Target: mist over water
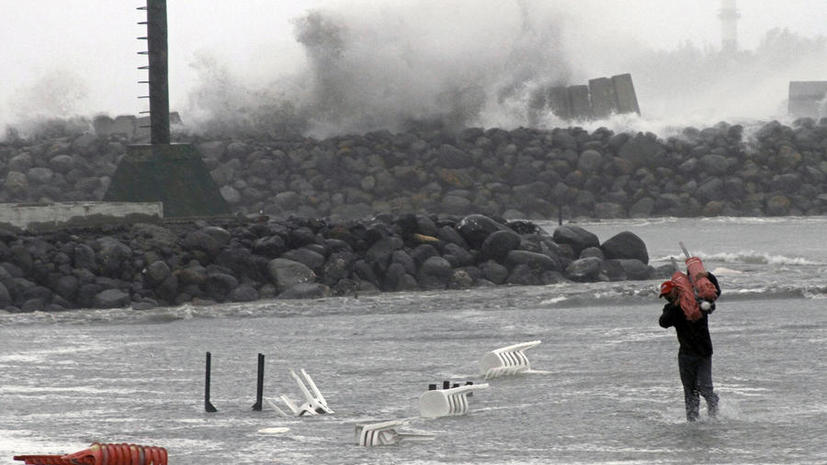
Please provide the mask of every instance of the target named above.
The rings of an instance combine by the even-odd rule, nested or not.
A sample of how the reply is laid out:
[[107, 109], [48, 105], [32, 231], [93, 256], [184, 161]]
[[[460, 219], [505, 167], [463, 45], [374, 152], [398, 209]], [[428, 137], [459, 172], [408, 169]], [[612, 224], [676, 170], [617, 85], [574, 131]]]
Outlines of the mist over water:
[[[767, 30], [755, 49], [729, 54], [721, 53], [718, 46], [695, 42], [692, 30], [678, 47], [633, 35], [629, 23], [645, 25], [647, 12], [613, 2], [590, 1], [489, 0], [459, 1], [418, 0], [403, 2], [346, 1], [319, 3], [290, 20], [290, 34], [296, 53], [274, 46], [246, 66], [228, 59], [228, 54], [206, 47], [184, 58], [193, 77], [182, 97], [172, 102], [191, 131], [205, 133], [281, 134], [294, 132], [318, 137], [383, 129], [402, 131], [419, 127], [550, 127], [570, 125], [549, 113], [529, 112], [532, 96], [538, 89], [553, 85], [586, 84], [589, 79], [630, 72], [633, 77], [643, 115], [616, 115], [604, 121], [577, 122], [588, 129], [604, 126], [614, 130], [645, 130], [663, 135], [686, 126], [709, 126], [721, 121], [744, 123], [777, 119], [785, 122], [789, 80], [819, 80], [827, 77], [827, 39], [782, 29]], [[98, 90], [70, 72], [48, 71], [39, 79], [31, 79], [5, 106], [15, 109], [0, 115], [0, 124], [53, 116], [84, 115], [89, 96]], [[762, 15], [762, 10], [751, 5], [740, 5], [745, 15]], [[718, 26], [712, 8], [708, 22]], [[173, 74], [172, 90], [180, 85]]]

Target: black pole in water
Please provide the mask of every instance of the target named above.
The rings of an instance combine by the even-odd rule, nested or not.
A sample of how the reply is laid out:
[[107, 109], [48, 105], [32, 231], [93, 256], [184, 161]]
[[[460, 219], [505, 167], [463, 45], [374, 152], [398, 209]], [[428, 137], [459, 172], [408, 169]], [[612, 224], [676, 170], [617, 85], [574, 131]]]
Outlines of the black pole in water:
[[263, 386], [264, 372], [264, 355], [260, 353], [258, 355], [257, 384], [256, 402], [252, 407], [252, 411], [262, 411]]
[[206, 363], [205, 386], [205, 402], [204, 406], [206, 412], [212, 413], [217, 412], [217, 409], [211, 404], [210, 399], [210, 387], [211, 365], [211, 353], [206, 351]]
[[562, 226], [563, 222], [563, 207], [561, 203], [558, 207], [558, 225], [561, 226]]

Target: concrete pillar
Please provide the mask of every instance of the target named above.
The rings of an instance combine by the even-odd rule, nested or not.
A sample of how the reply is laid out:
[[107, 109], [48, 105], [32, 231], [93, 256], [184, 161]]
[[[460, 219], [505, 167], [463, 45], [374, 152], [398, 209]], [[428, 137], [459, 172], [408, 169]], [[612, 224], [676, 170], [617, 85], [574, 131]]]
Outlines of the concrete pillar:
[[568, 86], [569, 99], [571, 103], [572, 118], [577, 119], [582, 119], [586, 120], [592, 118], [591, 109], [591, 105], [589, 95], [589, 87], [585, 85]]
[[631, 75], [627, 73], [627, 74], [616, 75], [611, 78], [614, 88], [618, 106], [618, 113], [635, 113], [640, 114], [640, 110], [634, 86]]
[[592, 116], [597, 119], [603, 119], [608, 117], [613, 113], [618, 113], [618, 107], [616, 95], [612, 80], [604, 77], [603, 78], [591, 79], [589, 82], [589, 88], [591, 99]]

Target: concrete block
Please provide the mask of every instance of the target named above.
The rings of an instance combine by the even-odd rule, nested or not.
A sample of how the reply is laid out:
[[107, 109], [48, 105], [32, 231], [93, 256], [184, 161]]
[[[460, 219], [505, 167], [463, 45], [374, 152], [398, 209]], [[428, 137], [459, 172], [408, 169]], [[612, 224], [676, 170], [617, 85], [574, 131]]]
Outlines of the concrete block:
[[165, 216], [170, 217], [214, 216], [231, 214], [229, 206], [221, 194], [206, 165], [194, 147], [188, 144], [152, 144], [150, 145], [130, 145], [112, 177], [111, 183], [104, 197], [106, 201], [141, 202], [163, 202]]
[[101, 115], [94, 118], [93, 123], [95, 134], [100, 137], [107, 137], [113, 135], [122, 135], [130, 139], [134, 136], [136, 125], [136, 117], [129, 115], [121, 115], [113, 119], [109, 116]]
[[547, 101], [553, 114], [562, 119], [566, 120], [572, 118], [572, 113], [571, 102], [569, 96], [568, 88], [561, 86], [551, 87], [548, 91]]
[[589, 87], [585, 85], [568, 86], [569, 99], [571, 103], [572, 119], [592, 119], [590, 96], [589, 95]]
[[792, 116], [818, 118], [822, 116], [823, 108], [827, 99], [827, 81], [791, 81], [789, 85], [789, 94], [788, 111]]
[[592, 117], [599, 119], [603, 119], [608, 117], [613, 113], [618, 113], [618, 106], [614, 86], [611, 79], [603, 77], [604, 78], [591, 79], [588, 84], [591, 98], [592, 110]]
[[640, 114], [640, 110], [631, 74], [626, 74], [616, 75], [611, 78], [613, 84], [617, 102], [618, 113], [635, 113]]

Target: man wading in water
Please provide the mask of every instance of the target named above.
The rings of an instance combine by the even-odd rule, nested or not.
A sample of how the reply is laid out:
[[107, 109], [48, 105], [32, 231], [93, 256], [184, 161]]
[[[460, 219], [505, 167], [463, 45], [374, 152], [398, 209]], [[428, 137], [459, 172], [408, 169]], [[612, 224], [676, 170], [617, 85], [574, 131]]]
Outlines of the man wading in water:
[[[718, 406], [718, 396], [713, 390], [711, 371], [711, 358], [713, 351], [708, 325], [708, 316], [714, 309], [714, 302], [702, 302], [700, 307], [696, 307], [695, 320], [691, 311], [685, 311], [681, 306], [680, 293], [688, 290], [680, 288], [673, 276], [673, 280], [663, 282], [660, 287], [660, 296], [667, 300], [659, 320], [660, 326], [664, 328], [675, 327], [680, 347], [678, 354], [679, 371], [684, 391], [687, 420], [691, 422], [699, 418], [699, 394], [706, 399], [708, 413], [711, 418], [716, 417]], [[716, 278], [713, 274], [706, 272], [706, 276], [714, 285], [718, 296], [721, 291]]]

